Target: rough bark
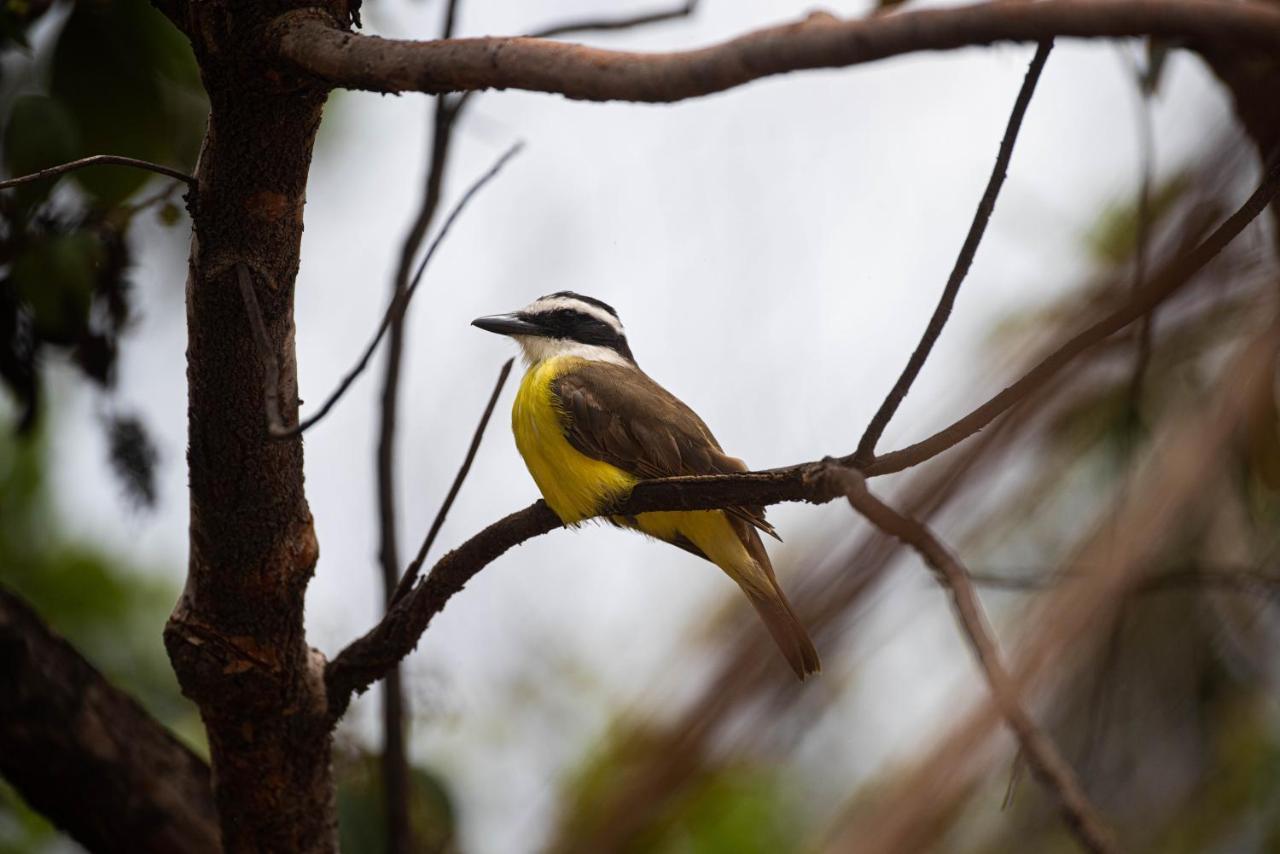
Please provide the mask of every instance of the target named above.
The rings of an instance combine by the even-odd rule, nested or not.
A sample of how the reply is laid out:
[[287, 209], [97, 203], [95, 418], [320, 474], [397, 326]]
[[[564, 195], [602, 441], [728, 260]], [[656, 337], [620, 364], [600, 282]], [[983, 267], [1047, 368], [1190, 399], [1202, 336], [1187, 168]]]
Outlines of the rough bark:
[[0, 772], [35, 809], [90, 850], [97, 852], [212, 854], [221, 850], [208, 766], [175, 738], [128, 695], [119, 690], [12, 593], [0, 587]]
[[277, 366], [282, 417], [296, 422], [297, 394], [293, 309], [307, 175], [326, 90], [277, 71], [261, 59], [261, 32], [270, 18], [289, 8], [282, 4], [240, 2], [194, 5], [177, 17], [192, 40], [212, 109], [196, 175], [198, 186], [187, 288], [189, 411], [190, 548], [188, 584], [166, 628], [165, 642], [183, 690], [199, 707], [209, 736], [216, 802], [228, 851], [322, 852], [337, 849], [329, 722], [323, 686], [321, 656], [307, 646], [303, 629], [304, 593], [319, 553], [304, 489], [301, 439], [275, 440], [269, 436], [262, 398], [266, 362], [259, 358], [237, 280], [239, 270], [248, 270]]

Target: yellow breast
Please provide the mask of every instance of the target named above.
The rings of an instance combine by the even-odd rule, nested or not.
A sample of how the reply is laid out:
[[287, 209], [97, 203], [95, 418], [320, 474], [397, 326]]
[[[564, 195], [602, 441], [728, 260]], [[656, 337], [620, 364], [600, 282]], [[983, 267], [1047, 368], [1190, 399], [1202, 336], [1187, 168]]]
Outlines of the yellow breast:
[[522, 381], [512, 409], [512, 427], [517, 447], [546, 502], [565, 524], [573, 524], [596, 515], [604, 508], [629, 494], [637, 478], [608, 463], [590, 458], [576, 450], [564, 436], [565, 414], [558, 408], [550, 385], [554, 379], [583, 360], [576, 357], [557, 357], [530, 366]]

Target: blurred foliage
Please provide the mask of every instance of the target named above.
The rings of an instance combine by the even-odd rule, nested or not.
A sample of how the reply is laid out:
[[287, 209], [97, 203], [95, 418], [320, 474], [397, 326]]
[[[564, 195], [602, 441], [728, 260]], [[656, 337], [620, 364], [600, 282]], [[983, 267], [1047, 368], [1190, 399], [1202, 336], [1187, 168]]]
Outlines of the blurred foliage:
[[[362, 751], [356, 751], [338, 763], [338, 807], [341, 850], [350, 854], [377, 854], [386, 850], [386, 814], [379, 757]], [[426, 769], [415, 766], [410, 769], [410, 794], [409, 805], [410, 823], [415, 842], [415, 851], [423, 854], [454, 851], [457, 821], [455, 807], [444, 780]]]
[[[1280, 850], [1280, 671], [1274, 655], [1280, 635], [1280, 413], [1274, 393], [1259, 400], [1213, 482], [1204, 485], [1192, 510], [1144, 571], [1148, 578], [1248, 571], [1265, 583], [1231, 591], [1194, 584], [1145, 586], [1127, 596], [1113, 620], [1076, 645], [1070, 667], [1035, 708], [1131, 851], [1171, 854], [1214, 851], [1267, 852]], [[934, 521], [974, 571], [1006, 581], [985, 595], [994, 620], [1017, 622], [1034, 593], [1090, 569], [1070, 565], [1082, 538], [1104, 530], [1116, 501], [1158, 502], [1159, 496], [1128, 495], [1128, 476], [1140, 465], [1160, 462], [1160, 438], [1168, 426], [1199, 413], [1220, 382], [1224, 358], [1274, 310], [1275, 261], [1259, 241], [1238, 241], [1199, 275], [1196, 286], [1159, 308], [1146, 356], [1131, 329], [1089, 352], [1063, 378], [1064, 385], [1032, 421], [1032, 429], [1001, 451], [998, 488], [975, 480], [960, 533], [946, 519]], [[807, 773], [789, 759], [754, 755], [752, 746], [806, 713], [787, 704], [764, 711], [742, 705], [720, 708], [738, 748], [697, 760], [671, 749], [694, 719], [676, 714], [667, 727], [619, 726], [567, 782], [556, 837], [561, 848], [580, 850], [611, 822], [644, 816], [628, 851], [820, 850], [832, 827], [850, 828], [853, 840], [868, 809], [878, 814], [899, 770], [892, 767], [856, 786], [830, 825], [814, 826], [790, 807], [781, 774]], [[1139, 236], [1137, 205], [1132, 200], [1105, 205], [1079, 247], [1089, 270], [1064, 296], [1006, 318], [991, 344], [1024, 369], [1061, 339], [1126, 299], [1134, 284]], [[1008, 763], [997, 763], [998, 770], [947, 803], [930, 803], [917, 815], [936, 852], [1068, 852], [1078, 850], [1049, 794], [1026, 773], [1014, 774], [1012, 803], [1000, 808], [1011, 785]], [[1209, 166], [1177, 174], [1151, 188], [1145, 254], [1148, 277], [1199, 238], [1235, 197], [1238, 162], [1229, 153]], [[727, 725], [699, 736], [702, 749], [725, 741]], [[921, 733], [926, 744], [940, 733]]]
[[[1280, 416], [1273, 393], [1259, 400], [1221, 471], [1220, 482], [1205, 484], [1194, 510], [1146, 568], [1147, 575], [1248, 572], [1272, 579], [1272, 592], [1221, 592], [1197, 585], [1134, 592], [1124, 601], [1109, 630], [1080, 652], [1081, 671], [1056, 690], [1048, 712], [1056, 740], [1067, 748], [1089, 792], [1116, 823], [1131, 850], [1175, 854], [1208, 851], [1266, 852], [1280, 850], [1280, 720], [1272, 653], [1280, 637], [1280, 577], [1276, 564], [1280, 525]], [[1107, 521], [1099, 516], [1115, 500], [1151, 501], [1151, 496], [1127, 496], [1125, 480], [1134, 467], [1153, 457], [1160, 428], [1201, 409], [1219, 379], [1223, 358], [1270, 310], [1275, 266], [1255, 244], [1234, 247], [1206, 273], [1196, 296], [1160, 308], [1148, 360], [1142, 368], [1134, 335], [1121, 336], [1076, 373], [1035, 436], [1032, 468], [1023, 486], [992, 507], [962, 551], [989, 566], [1036, 554], [1035, 564], [999, 573], [1052, 585], [1053, 572], [1074, 570], [1068, 563], [1078, 536]], [[1074, 850], [1055, 809], [1039, 786], [1023, 781], [1013, 809], [987, 828], [985, 841], [954, 846], [956, 850], [988, 852]], [[1101, 271], [1100, 291], [1122, 284], [1137, 252], [1136, 206], [1117, 203], [1106, 208], [1085, 244]], [[1194, 222], [1204, 203], [1205, 177], [1183, 174], [1163, 184], [1153, 196], [1152, 224]], [[1075, 291], [1053, 308], [1036, 310], [1013, 325], [1055, 327], [1057, 318], [1076, 317], [1097, 303], [1097, 293]], [[1003, 779], [972, 793], [971, 806], [1000, 801]]]
[[[122, 566], [97, 549], [68, 540], [60, 530], [57, 515], [53, 510], [47, 477], [47, 447], [40, 433], [22, 439], [0, 430], [0, 582], [30, 602], [40, 615], [117, 685], [138, 698], [149, 711], [204, 754], [203, 731], [195, 709], [181, 696], [162, 645], [162, 628], [178, 592], [170, 586]], [[0, 852], [40, 850], [36, 843], [47, 835], [44, 825], [0, 788]]]
[[[14, 79], [0, 102], [4, 170], [13, 177], [95, 154], [126, 155], [189, 170], [194, 166], [207, 109], [194, 58], [184, 37], [144, 0], [83, 0], [66, 9], [39, 3], [8, 3], [0, 20], [0, 54]], [[99, 389], [111, 390], [120, 346], [135, 314], [130, 281], [130, 227], [141, 212], [156, 210], [162, 223], [176, 225], [182, 217], [173, 200], [182, 185], [141, 170], [121, 167], [94, 167], [0, 192], [0, 378], [19, 404], [18, 431], [33, 430], [40, 410], [40, 365], [52, 355], [64, 356]], [[113, 463], [133, 501], [148, 505], [155, 498], [148, 464], [154, 459], [142, 423], [127, 417], [106, 419]], [[62, 14], [49, 33], [27, 46], [30, 23]], [[159, 191], [140, 198], [144, 186], [160, 185]]]
[[624, 840], [615, 840], [599, 822], [609, 822], [608, 806], [624, 798], [635, 769], [650, 762], [654, 755], [667, 756], [670, 761], [684, 763], [690, 757], [671, 755], [675, 747], [658, 733], [646, 733], [644, 729], [618, 725], [598, 744], [581, 767], [572, 774], [564, 790], [559, 843], [553, 843], [553, 851], [563, 846], [582, 851], [585, 841], [608, 837], [607, 850], [669, 854], [780, 854], [801, 849], [803, 823], [795, 800], [788, 796], [782, 773], [764, 763], [708, 763], [694, 773], [692, 782], [670, 793], [656, 806], [648, 802], [639, 806], [645, 818]]

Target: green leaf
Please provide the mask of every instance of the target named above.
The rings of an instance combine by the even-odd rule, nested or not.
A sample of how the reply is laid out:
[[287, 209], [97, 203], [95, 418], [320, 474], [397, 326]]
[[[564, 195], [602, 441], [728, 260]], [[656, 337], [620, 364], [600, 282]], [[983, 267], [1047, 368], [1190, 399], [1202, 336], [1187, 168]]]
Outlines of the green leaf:
[[13, 262], [12, 275], [20, 297], [31, 307], [38, 333], [45, 339], [61, 343], [72, 343], [86, 322], [94, 284], [94, 270], [102, 255], [102, 247], [91, 234], [81, 231], [51, 237], [29, 245]]
[[[51, 91], [78, 123], [82, 155], [117, 154], [188, 168], [193, 164], [207, 106], [203, 100], [193, 57], [186, 41], [163, 17], [142, 0], [119, 0], [109, 3], [77, 2], [60, 36], [52, 61]], [[76, 172], [76, 181], [107, 205], [119, 203], [135, 192], [152, 176], [144, 172], [120, 168], [101, 168]]]
[[[43, 95], [24, 95], [15, 100], [4, 134], [3, 145], [4, 165], [9, 174], [16, 177], [29, 174], [76, 158], [80, 149], [79, 138], [75, 121], [61, 103], [54, 99]], [[17, 189], [21, 206], [27, 207], [45, 197], [56, 182], [56, 177]]]

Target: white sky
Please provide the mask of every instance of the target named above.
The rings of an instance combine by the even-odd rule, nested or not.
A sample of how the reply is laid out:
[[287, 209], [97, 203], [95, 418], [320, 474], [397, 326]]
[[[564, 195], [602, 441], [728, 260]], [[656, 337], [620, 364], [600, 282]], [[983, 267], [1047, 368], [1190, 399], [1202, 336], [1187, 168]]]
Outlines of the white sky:
[[[671, 106], [602, 105], [513, 92], [480, 95], [462, 123], [446, 190], [445, 208], [512, 140], [525, 139], [528, 148], [471, 204], [434, 261], [411, 313], [400, 434], [401, 548], [412, 554], [449, 484], [510, 342], [469, 327], [472, 317], [513, 309], [544, 293], [568, 288], [605, 299], [619, 310], [640, 364], [703, 415], [728, 451], [764, 468], [848, 451], [910, 352], [945, 280], [985, 181], [1032, 48], [1008, 45], [771, 78], [727, 93]], [[678, 679], [684, 631], [733, 588], [715, 570], [682, 553], [619, 531], [595, 528], [539, 538], [489, 566], [431, 626], [410, 665], [420, 721], [413, 735], [414, 754], [447, 772], [463, 810], [464, 851], [519, 851], [546, 828], [561, 778], [619, 707]], [[990, 389], [981, 338], [1008, 311], [1047, 300], [1077, 273], [1079, 240], [1104, 202], [1130, 197], [1136, 186], [1135, 98], [1116, 45], [1061, 42], [1051, 57], [1024, 125], [1002, 197], [949, 327], [883, 444], [894, 447], [959, 414], [976, 389]], [[297, 310], [301, 397], [315, 406], [356, 358], [383, 311], [399, 243], [417, 202], [425, 161], [428, 102], [422, 97], [343, 94], [330, 101], [309, 188]], [[107, 468], [91, 395], [63, 394], [55, 440], [60, 511], [69, 529], [152, 571], [180, 578], [186, 554], [184, 323], [185, 235], [141, 227], [137, 277], [143, 320], [124, 350], [120, 399], [143, 412], [164, 454], [161, 507], [152, 515], [128, 514]], [[857, 779], [912, 744], [969, 674], [941, 599], [909, 586], [885, 593], [856, 652], [858, 686], [837, 710], [856, 724], [843, 748], [827, 733], [799, 756], [815, 777]], [[310, 640], [330, 655], [373, 623], [378, 609], [373, 461], [378, 370], [366, 375], [333, 415], [306, 436], [307, 486], [321, 545], [321, 561], [307, 601]], [[440, 537], [436, 555], [537, 496], [506, 429], [513, 376], [470, 477]], [[1194, 58], [1176, 55], [1155, 108], [1160, 167], [1172, 167], [1230, 117], [1222, 95]], [[605, 46], [656, 49], [701, 45], [807, 13], [811, 3], [707, 1], [692, 19], [584, 41]], [[460, 35], [521, 32], [614, 4], [543, 0], [516, 4], [463, 4]], [[440, 4], [377, 1], [366, 12], [366, 32], [429, 37], [439, 26]], [[854, 525], [845, 509], [782, 506], [771, 516], [789, 542]], [[862, 767], [831, 770], [833, 749], [856, 754]], [[367, 698], [356, 707], [357, 726], [367, 732], [376, 707]], [[863, 2], [829, 4], [836, 15], [861, 13]], [[851, 650], [822, 649], [829, 671]], [[780, 572], [787, 572], [787, 547], [772, 547]]]

